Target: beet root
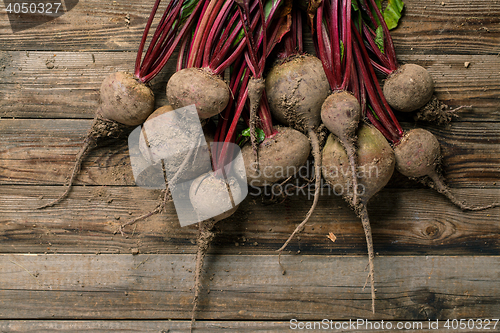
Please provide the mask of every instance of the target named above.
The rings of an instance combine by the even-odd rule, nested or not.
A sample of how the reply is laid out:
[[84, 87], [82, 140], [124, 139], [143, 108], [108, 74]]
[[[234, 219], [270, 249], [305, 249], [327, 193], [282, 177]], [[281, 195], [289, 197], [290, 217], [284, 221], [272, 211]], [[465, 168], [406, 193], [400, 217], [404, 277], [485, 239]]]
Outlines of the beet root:
[[465, 106], [460, 106], [452, 109], [446, 104], [433, 95], [430, 101], [421, 108], [415, 113], [413, 117], [415, 121], [423, 121], [432, 123], [440, 125], [444, 125], [448, 124], [455, 118], [459, 116], [458, 111], [465, 109], [471, 108], [473, 107], [469, 105]]
[[192, 68], [183, 69], [173, 74], [167, 83], [166, 90], [167, 98], [170, 104], [175, 108], [179, 108], [194, 104], [197, 108], [198, 114], [201, 119], [209, 118], [218, 114], [225, 109], [229, 102], [230, 96], [230, 90], [227, 84], [217, 76], [210, 73], [206, 69]]
[[104, 79], [101, 85], [100, 98], [100, 104], [91, 127], [85, 138], [81, 147], [76, 156], [76, 160], [71, 173], [66, 190], [55, 200], [37, 208], [41, 209], [53, 206], [57, 204], [67, 197], [80, 170], [83, 161], [90, 151], [99, 145], [99, 143], [105, 139], [119, 139], [124, 138], [132, 126], [140, 125], [154, 110], [154, 97], [153, 93], [149, 87], [135, 79], [132, 74], [123, 72], [117, 72], [110, 75]]
[[[213, 124], [209, 122], [203, 128], [203, 134], [199, 129], [198, 119], [186, 119], [187, 115], [174, 111], [172, 106], [167, 104], [154, 111], [147, 119], [142, 128], [142, 134], [139, 140], [139, 149], [146, 160], [153, 164], [162, 163], [165, 174], [169, 177], [175, 177], [179, 180], [191, 180], [211, 170], [211, 165], [208, 145], [214, 141], [214, 133]], [[208, 143], [206, 145], [202, 143], [203, 138]]]
[[321, 62], [317, 57], [306, 55], [292, 57], [273, 67], [268, 74], [266, 80], [266, 91], [272, 115], [280, 122], [303, 132], [307, 132], [310, 128], [314, 128], [318, 126], [320, 122], [320, 114], [321, 106], [330, 91], [330, 87]]
[[258, 165], [254, 160], [254, 155], [252, 147], [249, 143], [242, 148], [242, 154], [245, 166], [247, 181], [250, 186], [255, 186], [260, 187], [272, 185], [280, 180], [293, 176], [299, 170], [297, 169], [306, 163], [310, 153], [310, 146], [308, 138], [302, 133], [289, 127], [275, 126], [277, 133], [272, 136], [267, 138], [258, 145], [259, 157]]
[[132, 74], [124, 72], [116, 72], [105, 78], [101, 84], [100, 93], [101, 104], [98, 111], [104, 119], [112, 120], [121, 124], [129, 126], [136, 126], [142, 124], [154, 110], [154, 95], [151, 89], [146, 85], [138, 81]]
[[383, 87], [383, 93], [390, 106], [399, 111], [406, 112], [412, 112], [426, 105], [430, 100], [434, 91], [434, 84], [431, 76], [425, 68], [415, 64], [405, 64], [389, 75], [386, 80]]
[[430, 132], [421, 128], [417, 128], [406, 132], [399, 144], [394, 147], [396, 159], [396, 168], [402, 174], [410, 178], [414, 178], [444, 195], [455, 205], [465, 211], [478, 211], [500, 206], [500, 203], [495, 203], [483, 206], [470, 206], [459, 200], [452, 194], [448, 186], [446, 185], [442, 176], [438, 171], [438, 167], [441, 162], [441, 154], [439, 142], [435, 136]]
[[[207, 173], [194, 180], [190, 187], [189, 196], [190, 200], [199, 219], [199, 233], [197, 239], [197, 248], [195, 270], [195, 293], [193, 301], [191, 328], [192, 331], [195, 320], [195, 316], [202, 284], [201, 283], [201, 278], [204, 260], [211, 242], [215, 236], [214, 230], [216, 223], [232, 215], [237, 210], [239, 202], [243, 201], [243, 193], [236, 179], [230, 177], [226, 180], [219, 178], [213, 173]], [[221, 209], [226, 211], [219, 214]]]
[[295, 55], [272, 67], [266, 78], [266, 91], [271, 112], [278, 121], [307, 134], [310, 140], [315, 166], [315, 190], [313, 203], [305, 218], [296, 228], [290, 237], [278, 251], [282, 251], [297, 232], [301, 230], [312, 214], [318, 202], [321, 182], [321, 160], [319, 142], [315, 130], [321, 122], [321, 106], [328, 95], [330, 88], [322, 63], [318, 58], [308, 55]]
[[56, 199], [49, 203], [37, 208], [41, 209], [53, 206], [57, 204], [67, 197], [77, 176], [81, 169], [81, 164], [91, 150], [98, 146], [100, 142], [106, 139], [119, 139], [124, 138], [129, 131], [130, 127], [141, 124], [154, 110], [154, 96], [150, 88], [146, 85], [136, 80], [132, 74], [124, 72], [117, 72], [111, 74], [103, 80], [100, 90], [100, 104], [91, 127], [84, 140], [83, 144], [78, 153], [65, 192]]
[[[375, 314], [375, 302], [374, 253], [371, 229], [367, 208], [368, 201], [387, 184], [393, 173], [395, 165], [395, 159], [394, 154], [390, 146], [382, 134], [375, 127], [368, 125], [361, 125], [357, 133], [358, 137], [358, 145], [357, 156], [358, 168], [357, 172], [359, 185], [361, 189], [359, 196], [359, 202], [353, 207], [357, 214], [361, 220], [366, 238], [369, 260], [372, 302], [372, 310]], [[335, 189], [340, 186], [344, 199], [353, 205], [353, 193], [349, 191], [351, 178], [347, 171], [350, 163], [346, 151], [340, 141], [330, 134], [323, 150], [322, 170], [324, 179]]]
[[355, 96], [346, 91], [337, 91], [330, 95], [323, 103], [321, 111], [321, 119], [330, 132], [338, 138], [346, 151], [349, 158], [349, 163], [351, 167], [352, 181], [353, 205], [356, 206], [357, 202], [357, 195], [358, 185], [357, 181], [356, 142], [357, 138], [356, 133], [361, 115], [361, 107]]

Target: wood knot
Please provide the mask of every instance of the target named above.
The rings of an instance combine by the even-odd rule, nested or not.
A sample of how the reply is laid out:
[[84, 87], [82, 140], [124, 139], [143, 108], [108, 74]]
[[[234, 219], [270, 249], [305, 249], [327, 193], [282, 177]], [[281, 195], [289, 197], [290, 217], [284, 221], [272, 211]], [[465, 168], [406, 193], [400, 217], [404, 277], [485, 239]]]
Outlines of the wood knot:
[[438, 234], [439, 233], [439, 229], [435, 226], [433, 225], [429, 225], [425, 230], [425, 234], [431, 238], [435, 238]]

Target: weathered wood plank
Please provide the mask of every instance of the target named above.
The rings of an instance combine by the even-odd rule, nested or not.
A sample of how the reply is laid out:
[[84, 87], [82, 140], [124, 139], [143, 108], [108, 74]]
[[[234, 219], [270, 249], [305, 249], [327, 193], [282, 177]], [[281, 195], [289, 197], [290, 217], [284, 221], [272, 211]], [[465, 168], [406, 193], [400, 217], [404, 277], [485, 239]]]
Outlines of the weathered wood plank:
[[[35, 208], [60, 191], [60, 187], [18, 186], [2, 185], [0, 189], [0, 253], [131, 253], [131, 249], [138, 249], [142, 253], [193, 253], [197, 250], [194, 241], [197, 234], [196, 226], [180, 227], [173, 204], [168, 204], [165, 213], [151, 217], [125, 229], [125, 236], [117, 233], [119, 226], [132, 218], [153, 210], [158, 202], [159, 192], [133, 187], [76, 187], [68, 199], [56, 207], [40, 211]], [[385, 189], [370, 201], [369, 209], [372, 225], [375, 251], [384, 255], [438, 254], [443, 255], [485, 254], [500, 255], [500, 208], [479, 212], [463, 212], [449, 203], [445, 198], [429, 189]], [[250, 195], [240, 206], [236, 214], [218, 225], [220, 231], [210, 251], [221, 254], [273, 254], [285, 241], [310, 208], [311, 201], [299, 193], [278, 204], [266, 205], [262, 203], [261, 198]], [[290, 244], [287, 250], [309, 254], [366, 254], [366, 243], [364, 233], [358, 218], [339, 196], [324, 194], [320, 198], [317, 208], [303, 231]], [[500, 199], [500, 190], [453, 189], [457, 196], [466, 199], [470, 204], [489, 203]], [[332, 231], [338, 239], [333, 244], [326, 236]]]
[[[154, 2], [143, 0], [132, 3], [119, 1], [115, 2], [104, 2], [96, 0], [80, 1], [73, 10], [52, 21], [34, 28], [13, 34], [4, 11], [0, 12], [0, 50], [35, 50], [60, 51], [65, 50], [84, 51], [111, 50], [136, 52], [147, 18]], [[490, 0], [471, 1], [459, 0], [447, 0], [444, 6], [439, 1], [429, 0], [407, 0], [405, 13], [400, 27], [393, 31], [397, 51], [401, 53], [436, 54], [497, 54], [500, 35], [498, 27], [500, 12], [500, 3]], [[130, 15], [130, 25], [125, 20], [126, 14]]]
[[[197, 317], [201, 319], [260, 320], [288, 320], [292, 318], [321, 320], [327, 318], [342, 320], [357, 318], [393, 320], [405, 318], [416, 320], [460, 318], [497, 318], [500, 314], [500, 286], [497, 281], [500, 271], [500, 260], [499, 256], [479, 257], [397, 257], [377, 257], [377, 314], [371, 314], [369, 290], [363, 290], [366, 278], [366, 258], [354, 256], [283, 256], [281, 262], [287, 273], [283, 275], [276, 256], [207, 256], [204, 291]], [[0, 255], [0, 296], [3, 301], [0, 305], [0, 318], [33, 319], [159, 319], [163, 318], [186, 319], [190, 317], [194, 260], [192, 255]]]
[[[196, 328], [208, 333], [225, 331], [273, 333], [278, 332], [294, 332], [298, 330], [304, 330], [308, 332], [323, 332], [327, 330], [335, 330], [341, 332], [379, 332], [383, 329], [397, 329], [401, 327], [405, 333], [433, 333], [438, 329], [447, 330], [446, 321], [418, 321], [414, 320], [388, 321], [371, 321], [362, 319], [347, 321], [336, 321], [326, 318], [328, 322], [324, 324], [323, 320], [314, 322], [308, 321], [303, 321], [297, 323], [290, 321], [214, 321], [202, 320], [196, 322]], [[89, 320], [74, 321], [60, 320], [5, 320], [0, 322], [0, 328], [4, 333], [29, 332], [50, 333], [54, 332], [75, 333], [83, 332], [88, 333], [124, 332], [129, 333], [133, 332], [150, 333], [189, 333], [190, 321], [166, 320], [162, 321], [152, 320], [143, 321], [135, 320], [131, 321]], [[480, 319], [475, 319], [475, 323], [466, 321], [471, 329], [467, 328], [459, 331], [465, 333], [473, 333], [478, 331], [474, 327], [485, 326]], [[497, 328], [493, 329], [495, 322], [490, 322], [489, 329], [497, 332]], [[459, 325], [459, 321], [454, 323], [452, 318], [450, 324]], [[305, 329], [305, 327], [317, 327], [310, 329]]]
[[[132, 71], [135, 58], [134, 53], [122, 52], [13, 52], [0, 52], [0, 66], [5, 66], [4, 70], [0, 70], [0, 117], [33, 118], [92, 118], [98, 105], [99, 88], [103, 78], [112, 72], [120, 70]], [[416, 55], [406, 55], [400, 57], [402, 61], [418, 63], [428, 68], [435, 80], [436, 95], [451, 106], [472, 105], [473, 109], [460, 111], [460, 117], [454, 121], [500, 121], [500, 77], [495, 69], [500, 69], [500, 57], [495, 56], [442, 55], [438, 56]], [[152, 83], [152, 88], [157, 98], [157, 107], [166, 104], [165, 89], [166, 81], [174, 71], [174, 63], [170, 61], [164, 70]], [[464, 62], [471, 62], [469, 68], [464, 68]], [[397, 116], [404, 117], [404, 113]]]
[[499, 54], [498, 42], [500, 30], [498, 29], [499, 17], [497, 10], [500, 4], [496, 1], [487, 0], [482, 2], [473, 2], [465, 0], [453, 0], [449, 1], [405, 1], [405, 11], [399, 27], [392, 31], [397, 53], [414, 54]]
[[[41, 119], [1, 119], [0, 124], [0, 135], [3, 141], [0, 151], [0, 184], [64, 184], [73, 164], [78, 150], [91, 124], [91, 120]], [[426, 127], [436, 134], [441, 143], [443, 159], [444, 172], [450, 185], [459, 187], [494, 186], [500, 177], [500, 128], [497, 123], [474, 123], [465, 122], [452, 124], [447, 127]], [[127, 142], [109, 142], [107, 146], [92, 152], [77, 180], [77, 184], [100, 185], [135, 185], [129, 160]], [[414, 125], [404, 124], [407, 128]]]

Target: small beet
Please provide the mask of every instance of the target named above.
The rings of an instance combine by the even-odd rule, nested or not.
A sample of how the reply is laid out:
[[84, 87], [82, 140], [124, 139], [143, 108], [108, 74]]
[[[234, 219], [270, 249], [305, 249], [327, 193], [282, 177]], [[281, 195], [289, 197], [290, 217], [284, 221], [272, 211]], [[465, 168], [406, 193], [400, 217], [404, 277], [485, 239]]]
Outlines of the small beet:
[[166, 92], [169, 103], [175, 108], [179, 108], [194, 104], [197, 108], [198, 114], [201, 119], [209, 118], [218, 114], [225, 109], [229, 102], [230, 96], [230, 91], [228, 85], [216, 75], [212, 74], [207, 70], [192, 67], [183, 69], [173, 74], [167, 83]]
[[50, 207], [60, 202], [68, 195], [79, 172], [83, 161], [91, 150], [98, 146], [100, 142], [106, 139], [114, 139], [125, 138], [131, 127], [141, 124], [154, 110], [154, 95], [150, 88], [145, 84], [134, 78], [132, 74], [121, 72], [117, 72], [111, 74], [102, 81], [100, 92], [100, 104], [92, 125], [84, 140], [83, 144], [78, 153], [65, 192], [53, 201], [38, 208], [39, 209]]
[[[211, 243], [215, 236], [214, 228], [217, 222], [229, 217], [237, 210], [239, 202], [243, 201], [243, 193], [237, 181], [231, 177], [226, 180], [220, 178], [213, 173], [207, 173], [194, 180], [190, 187], [189, 196], [191, 202], [201, 222], [199, 222], [199, 233], [197, 239], [197, 248], [195, 268], [195, 293], [193, 302], [192, 317], [192, 324], [193, 326], [201, 288], [201, 275], [205, 256]], [[221, 209], [226, 210], [224, 213], [218, 214]]]
[[415, 64], [405, 64], [389, 75], [384, 83], [383, 90], [384, 95], [388, 103], [396, 110], [404, 112], [412, 112], [426, 105], [430, 100], [434, 91], [434, 84], [431, 76], [425, 68]]
[[353, 204], [356, 205], [357, 201], [357, 192], [358, 186], [356, 172], [357, 167], [356, 156], [356, 142], [357, 138], [356, 133], [361, 115], [361, 107], [356, 97], [347, 91], [342, 90], [335, 92], [328, 97], [322, 105], [321, 116], [323, 122], [330, 132], [338, 138], [342, 144], [348, 155], [351, 168], [353, 195]]
[[[208, 145], [214, 141], [214, 131], [209, 121], [203, 128], [203, 137], [199, 127], [199, 123], [186, 119], [180, 114], [174, 111], [172, 106], [167, 104], [154, 111], [147, 119], [142, 128], [142, 134], [139, 140], [139, 148], [145, 159], [154, 164], [161, 162], [167, 176], [170, 177], [178, 173], [177, 179], [182, 180], [191, 180], [211, 170], [211, 165]], [[208, 143], [204, 144], [203, 140]]]
[[[483, 206], [470, 206], [459, 200], [452, 194], [449, 188], [445, 183], [442, 176], [437, 170], [441, 160], [441, 154], [439, 142], [435, 136], [430, 132], [424, 129], [417, 128], [406, 132], [399, 144], [394, 147], [397, 170], [404, 175], [411, 178], [415, 178], [419, 181], [433, 188], [440, 193], [444, 195], [455, 205], [465, 211], [478, 211], [500, 206], [500, 203], [495, 203]], [[430, 177], [431, 182], [427, 181]]]
[[124, 125], [131, 126], [141, 125], [154, 110], [154, 95], [150, 88], [146, 85], [138, 81], [132, 74], [124, 72], [116, 72], [105, 78], [101, 85], [100, 94], [101, 104], [98, 111], [104, 119], [112, 120]]
[[250, 186], [256, 186], [260, 187], [274, 184], [278, 181], [293, 176], [298, 169], [306, 162], [310, 153], [310, 144], [308, 138], [302, 133], [289, 127], [275, 126], [277, 133], [272, 136], [267, 138], [258, 145], [259, 157], [258, 165], [254, 160], [252, 146], [248, 144], [242, 148], [242, 154], [245, 164], [247, 181]]

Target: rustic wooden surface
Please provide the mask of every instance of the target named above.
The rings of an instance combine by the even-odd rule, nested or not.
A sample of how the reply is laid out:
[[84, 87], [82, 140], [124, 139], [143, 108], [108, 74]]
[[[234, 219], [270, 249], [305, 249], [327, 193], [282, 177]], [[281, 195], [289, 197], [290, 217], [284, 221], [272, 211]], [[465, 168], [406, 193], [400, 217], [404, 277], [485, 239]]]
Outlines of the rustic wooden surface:
[[[135, 187], [125, 143], [113, 143], [92, 152], [68, 199], [56, 207], [41, 211], [33, 209], [61, 193], [64, 182], [95, 111], [100, 83], [105, 76], [116, 70], [131, 70], [141, 34], [153, 1], [111, 1], [81, 0], [71, 12], [35, 28], [12, 33], [7, 16], [0, 6], [0, 332], [187, 332], [192, 289], [196, 227], [179, 228], [173, 205], [168, 205], [166, 212], [117, 233], [120, 224], [156, 206], [160, 192]], [[443, 197], [396, 173], [387, 187], [369, 203], [376, 257], [377, 315], [370, 314], [369, 290], [362, 290], [366, 277], [366, 247], [362, 227], [353, 212], [335, 195], [322, 195], [316, 212], [298, 239], [292, 241], [281, 261], [286, 272], [285, 276], [275, 252], [307, 211], [311, 201], [304, 196], [292, 196], [282, 203], [270, 204], [250, 195], [233, 217], [223, 223], [205, 264], [204, 289], [198, 316], [200, 331], [271, 332], [288, 331], [292, 317], [306, 321], [359, 319], [418, 322], [423, 324], [423, 330], [410, 329], [406, 332], [428, 332], [428, 320], [500, 318], [500, 209], [465, 213], [449, 204]], [[500, 200], [500, 2], [495, 0], [467, 1], [407, 0], [404, 19], [393, 35], [400, 61], [426, 65], [436, 81], [436, 95], [451, 106], [472, 105], [447, 127], [413, 123], [410, 117], [402, 116], [406, 128], [422, 126], [436, 134], [443, 148], [444, 172], [455, 194], [473, 205]], [[174, 67], [170, 63], [152, 83], [158, 106], [165, 104], [164, 86]], [[334, 244], [325, 236], [331, 231], [338, 237]], [[342, 331], [376, 331], [360, 329]]]

